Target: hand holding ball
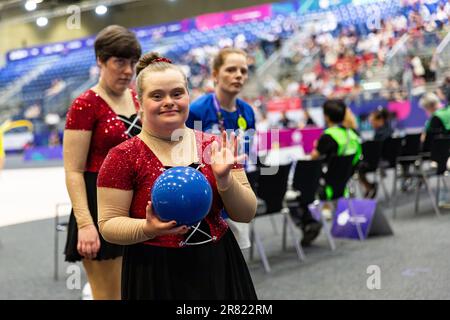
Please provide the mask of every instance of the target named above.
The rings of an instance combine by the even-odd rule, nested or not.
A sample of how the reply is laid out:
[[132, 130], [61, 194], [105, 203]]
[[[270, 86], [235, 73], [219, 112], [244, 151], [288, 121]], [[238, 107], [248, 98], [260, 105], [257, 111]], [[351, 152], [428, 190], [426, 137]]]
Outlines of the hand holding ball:
[[174, 167], [167, 170], [160, 175], [156, 181], [151, 191], [151, 198], [155, 214], [163, 221], [168, 221], [175, 220], [178, 225], [184, 225], [191, 226], [201, 221], [209, 213], [212, 203], [212, 189], [206, 177], [199, 171], [190, 167]]

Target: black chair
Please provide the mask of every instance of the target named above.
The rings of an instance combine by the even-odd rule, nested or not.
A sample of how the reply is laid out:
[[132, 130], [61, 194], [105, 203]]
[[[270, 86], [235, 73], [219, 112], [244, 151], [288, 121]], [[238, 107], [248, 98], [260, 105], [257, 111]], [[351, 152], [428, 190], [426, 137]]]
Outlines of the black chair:
[[[379, 165], [381, 160], [383, 143], [382, 141], [377, 141], [373, 140], [371, 141], [365, 141], [362, 145], [362, 158], [359, 164], [359, 172], [365, 174], [370, 173], [374, 173], [375, 183], [377, 179], [377, 173], [380, 177], [381, 175], [379, 168]], [[386, 198], [388, 198], [387, 190], [385, 188], [383, 183], [382, 187]]]
[[[346, 156], [335, 156], [331, 158], [328, 164], [326, 172], [324, 176], [325, 188], [320, 196], [322, 200], [331, 201], [344, 197], [348, 198], [347, 185], [352, 176], [354, 171], [354, 167], [353, 163], [355, 155], [350, 155]], [[360, 240], [363, 240], [364, 238], [360, 224], [356, 222], [357, 231]], [[350, 216], [355, 216], [355, 211], [352, 205], [352, 201], [349, 200], [349, 212]], [[322, 212], [322, 208], [319, 208], [319, 212]], [[326, 220], [322, 217], [322, 221]]]
[[317, 191], [319, 187], [320, 179], [322, 175], [322, 171], [323, 159], [316, 160], [299, 160], [297, 161], [292, 185], [293, 189], [299, 191], [303, 200], [307, 203], [313, 202], [316, 198]]
[[[440, 183], [441, 179], [444, 184], [445, 180], [444, 174], [447, 172], [447, 163], [450, 153], [450, 136], [442, 137], [443, 136], [434, 138], [431, 147], [430, 160], [436, 164], [436, 166], [431, 166], [424, 170], [422, 162], [418, 169], [412, 176], [418, 180], [415, 203], [415, 213], [417, 213], [419, 208], [420, 191], [422, 183], [424, 184], [432, 203], [435, 212], [437, 216], [440, 216], [439, 203]], [[431, 189], [428, 178], [432, 177], [435, 176], [437, 180], [436, 194], [434, 196]]]
[[[387, 190], [384, 179], [385, 178], [386, 170], [393, 169], [394, 173], [392, 192], [393, 195], [396, 184], [396, 180], [397, 174], [396, 175], [397, 165], [397, 160], [401, 153], [403, 141], [403, 138], [396, 138], [388, 138], [383, 142], [381, 160], [379, 165], [380, 171], [380, 183], [383, 189], [387, 195]], [[388, 198], [392, 201], [392, 196]]]
[[[323, 163], [323, 158], [315, 160], [298, 160], [296, 164], [292, 186], [294, 190], [298, 192], [301, 198], [301, 202], [309, 204], [314, 202], [317, 198], [317, 192], [320, 186], [320, 179], [323, 173], [322, 169]], [[294, 224], [290, 215], [284, 215], [283, 232], [283, 250], [286, 246], [286, 227], [294, 225]], [[335, 250], [335, 245], [326, 221], [322, 216], [321, 219], [331, 250]], [[299, 207], [301, 204], [295, 201], [290, 201], [288, 205], [289, 207], [294, 208]]]
[[[402, 161], [414, 161], [414, 157], [418, 155], [420, 151], [421, 147], [421, 141], [420, 139], [421, 135], [420, 133], [417, 133], [413, 134], [409, 134], [404, 137], [402, 147], [400, 158], [397, 160]], [[413, 157], [411, 158], [406, 158], [408, 157]]]
[[380, 160], [381, 160], [383, 143], [382, 141], [371, 140], [373, 141], [367, 141], [363, 142], [362, 147], [362, 158], [361, 162], [365, 163], [369, 172], [374, 172], [378, 169]]
[[[262, 261], [265, 271], [270, 273], [271, 269], [265, 251], [257, 230], [256, 221], [258, 217], [281, 213], [285, 213], [284, 198], [287, 191], [289, 175], [292, 164], [288, 164], [279, 166], [278, 170], [275, 174], [271, 175], [264, 174], [263, 170], [257, 179], [256, 190], [256, 194], [261, 201], [259, 203], [255, 219], [253, 219], [250, 225], [250, 237], [252, 245], [250, 249], [250, 259], [253, 259], [253, 244], [255, 244]], [[294, 244], [295, 247], [300, 260], [304, 260], [304, 254], [297, 238]]]
[[[421, 134], [408, 134], [403, 138], [402, 145], [401, 154], [397, 159], [397, 163], [405, 168], [409, 168], [409, 166], [414, 165], [416, 162], [421, 160], [421, 154], [420, 156], [421, 148], [421, 139], [420, 141]], [[408, 175], [407, 171], [402, 173], [407, 176]]]
[[400, 155], [402, 150], [403, 138], [402, 138], [396, 137], [398, 138], [390, 138], [386, 139], [383, 143], [382, 150], [380, 167], [388, 169], [391, 168], [395, 168], [397, 164], [397, 159]]
[[[353, 163], [354, 155], [350, 155], [346, 156], [335, 156], [331, 158], [329, 162], [324, 176], [325, 184], [325, 188], [321, 194], [321, 200], [335, 200], [342, 197], [346, 196], [347, 184], [352, 176], [354, 171]], [[331, 194], [329, 190], [333, 190]]]
[[264, 201], [265, 209], [256, 213], [258, 216], [280, 212], [283, 207], [283, 201], [287, 188], [288, 178], [289, 174], [292, 164], [288, 164], [279, 166], [278, 171], [274, 174], [270, 175], [262, 174], [259, 175], [257, 185], [257, 196]]
[[402, 168], [400, 173], [396, 170], [394, 171], [393, 190], [392, 198], [394, 199], [393, 210], [393, 218], [395, 219], [396, 215], [397, 203], [397, 184], [399, 178], [412, 178], [409, 172], [407, 172], [411, 166], [416, 166], [421, 161], [421, 157], [420, 153], [421, 149], [421, 139], [420, 141], [421, 133], [415, 134], [409, 134], [404, 137], [402, 141], [401, 154], [396, 158], [397, 168], [399, 164]]

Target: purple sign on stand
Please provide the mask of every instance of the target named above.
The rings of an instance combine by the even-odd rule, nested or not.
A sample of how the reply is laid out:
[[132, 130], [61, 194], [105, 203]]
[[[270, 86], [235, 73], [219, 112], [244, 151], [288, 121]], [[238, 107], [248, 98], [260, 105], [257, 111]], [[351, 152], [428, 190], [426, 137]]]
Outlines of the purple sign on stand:
[[[336, 209], [333, 215], [331, 233], [333, 237], [338, 238], [360, 239], [357, 224], [359, 224], [361, 232], [362, 239], [367, 238], [369, 233], [376, 208], [376, 200], [366, 199], [350, 199], [342, 198], [338, 200]], [[308, 205], [313, 217], [318, 221], [321, 221], [321, 213], [322, 203], [318, 205], [314, 204]], [[350, 200], [352, 204], [348, 204]]]
[[366, 199], [350, 199], [342, 198], [338, 200], [336, 211], [333, 217], [333, 221], [331, 233], [332, 233], [333, 237], [340, 238], [360, 239], [357, 225], [359, 224], [363, 240], [367, 238], [371, 225], [376, 208], [376, 200]]

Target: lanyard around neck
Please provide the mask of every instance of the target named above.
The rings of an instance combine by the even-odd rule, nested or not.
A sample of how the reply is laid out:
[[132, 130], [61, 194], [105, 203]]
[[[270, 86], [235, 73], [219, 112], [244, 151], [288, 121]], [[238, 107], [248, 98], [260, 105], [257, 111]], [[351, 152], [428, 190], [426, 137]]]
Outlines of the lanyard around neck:
[[[221, 132], [226, 130], [223, 114], [222, 114], [219, 102], [217, 97], [216, 94], [213, 94], [213, 101], [216, 113], [218, 120], [219, 129]], [[238, 118], [237, 123], [239, 129], [241, 129], [245, 131], [247, 128], [247, 122], [241, 113], [236, 103], [236, 110], [238, 114]]]

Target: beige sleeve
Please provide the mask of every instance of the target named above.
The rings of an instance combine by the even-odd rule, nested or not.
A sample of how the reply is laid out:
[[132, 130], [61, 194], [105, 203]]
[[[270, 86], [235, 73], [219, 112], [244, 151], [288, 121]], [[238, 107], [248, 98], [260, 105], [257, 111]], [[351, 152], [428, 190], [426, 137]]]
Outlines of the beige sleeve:
[[234, 169], [231, 171], [232, 181], [229, 187], [223, 190], [219, 189], [218, 190], [228, 214], [231, 219], [237, 222], [243, 222], [248, 223], [252, 220], [256, 213], [257, 201], [256, 197], [249, 183], [244, 169]]
[[133, 196], [133, 191], [102, 187], [97, 188], [98, 210], [98, 223], [100, 232], [105, 240], [112, 243], [123, 245], [128, 245], [143, 242], [150, 239], [150, 237], [146, 236], [143, 229], [147, 219], [137, 219], [129, 217], [129, 211]]
[[72, 130], [64, 130], [63, 153], [66, 185], [72, 205], [77, 224], [79, 229], [94, 224], [89, 210], [84, 177], [84, 173], [91, 139], [92, 131]]

